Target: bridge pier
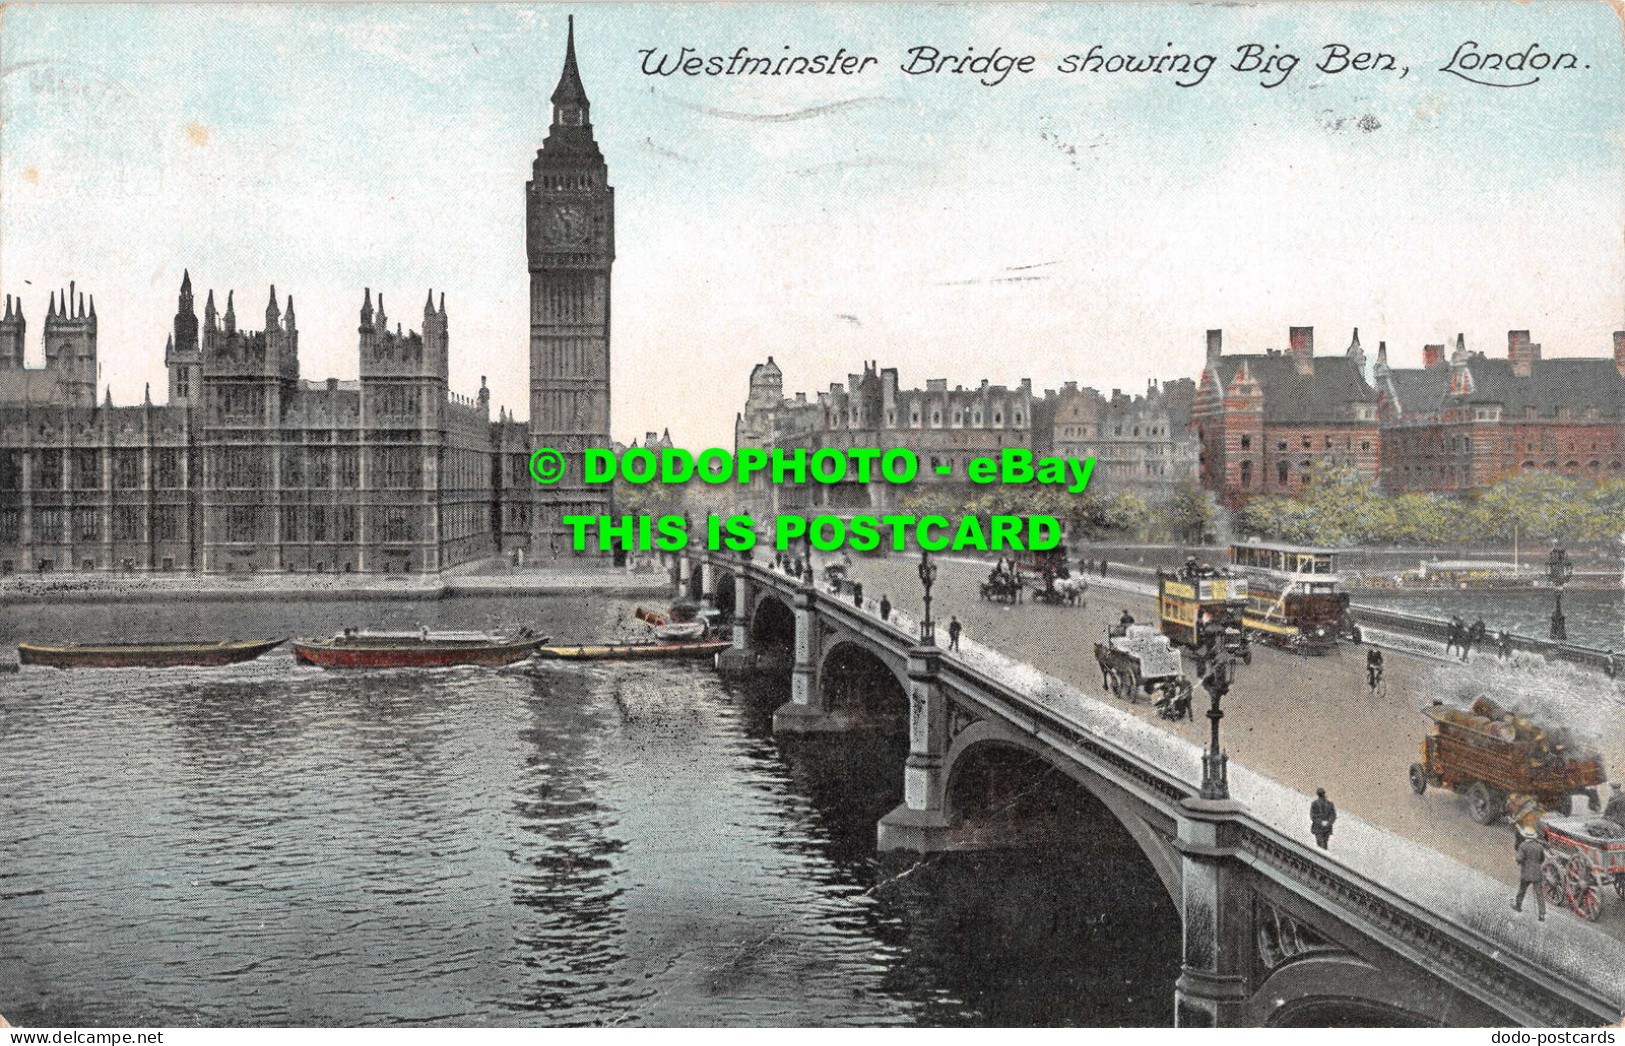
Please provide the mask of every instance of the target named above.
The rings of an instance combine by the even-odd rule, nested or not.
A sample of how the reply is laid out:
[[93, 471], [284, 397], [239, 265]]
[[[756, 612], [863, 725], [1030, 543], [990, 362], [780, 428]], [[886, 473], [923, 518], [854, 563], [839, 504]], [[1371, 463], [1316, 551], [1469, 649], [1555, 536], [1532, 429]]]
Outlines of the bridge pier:
[[916, 646], [909, 651], [908, 670], [909, 685], [910, 751], [904, 770], [904, 801], [881, 819], [877, 827], [877, 847], [878, 851], [908, 850], [925, 853], [951, 848], [947, 840], [949, 822], [946, 807], [945, 756], [948, 744], [948, 703], [938, 676], [941, 653], [935, 646]]
[[795, 651], [791, 682], [791, 701], [779, 707], [773, 715], [773, 729], [776, 734], [809, 734], [843, 732], [849, 727], [848, 719], [833, 712], [820, 677], [823, 635], [816, 609], [816, 594], [811, 587], [800, 586], [793, 597], [793, 609], [795, 620]]
[[734, 574], [734, 613], [731, 638], [732, 646], [718, 655], [716, 663], [719, 673], [725, 676], [746, 676], [756, 671], [758, 666], [757, 652], [751, 641], [750, 628], [754, 607], [754, 593], [745, 573], [742, 569]]
[[1181, 916], [1183, 928], [1183, 955], [1181, 973], [1176, 985], [1175, 1024], [1179, 1027], [1221, 1027], [1254, 1025], [1250, 1002], [1253, 993], [1254, 913], [1244, 865], [1237, 857], [1238, 818], [1244, 807], [1234, 800], [1183, 799], [1178, 812], [1175, 845], [1181, 857]]
[[701, 600], [702, 606], [708, 609], [714, 609], [716, 605], [715, 592], [715, 567], [709, 555], [702, 557], [701, 564]]

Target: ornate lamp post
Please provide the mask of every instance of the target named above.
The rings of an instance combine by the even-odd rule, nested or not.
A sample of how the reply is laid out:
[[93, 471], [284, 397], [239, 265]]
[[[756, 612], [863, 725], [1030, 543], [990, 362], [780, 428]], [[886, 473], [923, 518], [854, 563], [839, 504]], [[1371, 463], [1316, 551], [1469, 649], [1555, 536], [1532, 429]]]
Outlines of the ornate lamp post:
[[920, 623], [919, 638], [921, 644], [925, 646], [935, 646], [934, 623], [931, 614], [931, 589], [937, 576], [938, 568], [930, 559], [929, 552], [923, 549], [918, 569], [918, 574], [924, 590], [923, 602], [924, 612]]
[[1567, 641], [1566, 622], [1562, 608], [1562, 597], [1564, 587], [1573, 574], [1573, 565], [1562, 547], [1555, 544], [1549, 555], [1547, 563], [1550, 578], [1554, 587], [1555, 603], [1550, 625], [1550, 639], [1557, 641]]
[[1208, 672], [1200, 682], [1211, 698], [1211, 707], [1206, 713], [1211, 725], [1210, 747], [1203, 754], [1203, 776], [1199, 796], [1205, 800], [1228, 800], [1227, 757], [1220, 745], [1220, 722], [1224, 714], [1221, 708], [1221, 701], [1235, 680], [1235, 659], [1222, 651], [1214, 660]]

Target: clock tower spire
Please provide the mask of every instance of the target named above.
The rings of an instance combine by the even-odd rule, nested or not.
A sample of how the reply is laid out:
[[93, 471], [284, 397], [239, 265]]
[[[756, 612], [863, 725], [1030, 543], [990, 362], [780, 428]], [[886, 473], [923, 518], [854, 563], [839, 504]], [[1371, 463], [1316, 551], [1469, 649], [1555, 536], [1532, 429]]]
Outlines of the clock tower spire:
[[609, 515], [612, 507], [609, 487], [583, 483], [582, 463], [585, 449], [609, 447], [610, 389], [610, 277], [614, 257], [613, 190], [607, 182], [607, 166], [593, 135], [589, 104], [577, 63], [571, 16], [564, 65], [551, 99], [552, 121], [526, 187], [527, 253], [530, 276], [530, 432], [532, 449], [554, 448], [564, 456], [565, 472], [558, 482], [538, 487], [531, 525], [532, 559], [571, 552], [571, 530], [562, 524], [563, 515]]

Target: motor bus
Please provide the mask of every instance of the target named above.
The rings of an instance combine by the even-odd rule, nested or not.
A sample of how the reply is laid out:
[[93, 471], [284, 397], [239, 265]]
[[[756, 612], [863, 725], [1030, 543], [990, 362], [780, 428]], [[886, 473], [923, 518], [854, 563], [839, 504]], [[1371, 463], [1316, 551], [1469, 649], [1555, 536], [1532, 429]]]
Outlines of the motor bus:
[[1229, 558], [1232, 569], [1248, 578], [1248, 605], [1243, 617], [1244, 627], [1259, 640], [1303, 654], [1321, 654], [1332, 650], [1347, 626], [1349, 597], [1341, 588], [1341, 579], [1337, 569], [1339, 553], [1336, 549], [1257, 541], [1250, 541], [1229, 546]]

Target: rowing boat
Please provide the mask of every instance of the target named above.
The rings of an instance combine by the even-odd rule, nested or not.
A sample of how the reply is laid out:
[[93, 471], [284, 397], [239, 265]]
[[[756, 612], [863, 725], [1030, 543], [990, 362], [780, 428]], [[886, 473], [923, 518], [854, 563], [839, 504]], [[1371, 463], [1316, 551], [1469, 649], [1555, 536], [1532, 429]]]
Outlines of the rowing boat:
[[63, 668], [89, 667], [114, 668], [145, 667], [202, 667], [235, 664], [255, 659], [285, 642], [285, 638], [265, 640], [228, 640], [213, 642], [185, 643], [161, 642], [114, 644], [65, 644], [53, 645], [20, 643], [18, 648], [21, 664]]
[[542, 646], [537, 649], [534, 656], [539, 659], [574, 660], [680, 659], [712, 656], [728, 648], [731, 644], [726, 640], [690, 643], [645, 643], [557, 646]]

